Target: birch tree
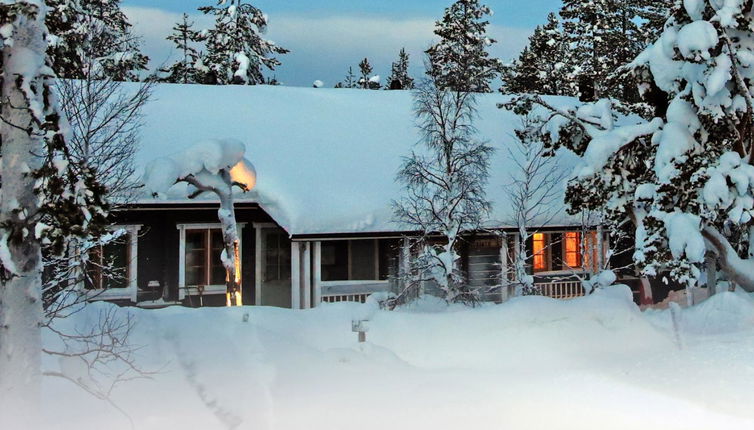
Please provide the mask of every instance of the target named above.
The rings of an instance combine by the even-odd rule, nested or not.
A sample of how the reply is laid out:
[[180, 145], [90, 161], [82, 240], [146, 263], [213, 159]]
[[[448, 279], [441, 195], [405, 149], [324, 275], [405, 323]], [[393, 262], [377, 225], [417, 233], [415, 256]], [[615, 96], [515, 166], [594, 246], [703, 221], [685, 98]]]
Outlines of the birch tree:
[[68, 237], [85, 234], [104, 224], [107, 206], [102, 199], [104, 189], [87, 168], [70, 162], [65, 145], [64, 127], [52, 89], [53, 72], [46, 54], [48, 36], [45, 24], [46, 6], [39, 0], [20, 0], [0, 2], [1, 36], [2, 48], [0, 130], [2, 165], [2, 184], [0, 198], [0, 336], [0, 418], [4, 423], [3, 428], [16, 428], [37, 415], [41, 370], [41, 329], [43, 322], [41, 279], [42, 244], [59, 253]]
[[518, 294], [530, 294], [534, 288], [533, 279], [530, 275], [530, 260], [533, 256], [528, 254], [527, 243], [542, 227], [548, 225], [556, 217], [562, 214], [559, 202], [562, 192], [561, 186], [567, 175], [563, 168], [558, 166], [555, 158], [549, 155], [549, 151], [537, 137], [529, 134], [531, 119], [523, 116], [521, 126], [516, 132], [512, 145], [508, 145], [508, 158], [513, 167], [509, 173], [509, 183], [505, 185], [512, 209], [513, 217], [506, 222], [516, 227], [518, 238], [518, 247], [515, 251], [515, 258], [513, 264], [514, 277]]
[[190, 186], [188, 197], [195, 198], [204, 193], [212, 193], [220, 200], [218, 215], [221, 225], [224, 247], [220, 257], [226, 272], [227, 306], [238, 306], [242, 305], [240, 284], [241, 280], [239, 238], [234, 209], [234, 186], [245, 192], [252, 189], [256, 182], [256, 174], [250, 162], [244, 158], [245, 144], [232, 139], [217, 139], [195, 144], [183, 152], [171, 157], [163, 157], [152, 161], [146, 167], [144, 181], [147, 188], [156, 197], [163, 197], [174, 184], [183, 182]]
[[[405, 187], [405, 196], [394, 203], [395, 218], [422, 233], [433, 279], [439, 286], [448, 302], [475, 303], [477, 299], [475, 292], [470, 290], [464, 281], [458, 262], [457, 248], [462, 232], [480, 227], [490, 211], [485, 189], [488, 179], [489, 162], [493, 149], [476, 138], [476, 131], [473, 124], [476, 113], [474, 93], [468, 92], [458, 92], [438, 86], [437, 78], [433, 78], [422, 83], [414, 92], [414, 111], [422, 137], [419, 147], [405, 159], [397, 178]], [[440, 235], [441, 244], [431, 244], [432, 235]]]

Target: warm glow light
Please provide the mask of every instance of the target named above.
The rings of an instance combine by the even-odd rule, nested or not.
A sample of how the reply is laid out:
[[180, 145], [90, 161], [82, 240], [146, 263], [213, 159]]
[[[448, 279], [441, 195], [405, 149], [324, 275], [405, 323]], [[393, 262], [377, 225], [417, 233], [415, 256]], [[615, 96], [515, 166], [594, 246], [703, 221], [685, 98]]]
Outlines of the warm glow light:
[[576, 268], [581, 266], [580, 251], [580, 232], [565, 232], [565, 262], [568, 267], [572, 268]]
[[533, 267], [535, 271], [544, 270], [546, 269], [545, 258], [545, 238], [543, 233], [535, 233], [533, 236]]
[[255, 187], [257, 177], [255, 169], [251, 162], [244, 158], [231, 168], [230, 171], [231, 180], [238, 183], [243, 184], [247, 192]]

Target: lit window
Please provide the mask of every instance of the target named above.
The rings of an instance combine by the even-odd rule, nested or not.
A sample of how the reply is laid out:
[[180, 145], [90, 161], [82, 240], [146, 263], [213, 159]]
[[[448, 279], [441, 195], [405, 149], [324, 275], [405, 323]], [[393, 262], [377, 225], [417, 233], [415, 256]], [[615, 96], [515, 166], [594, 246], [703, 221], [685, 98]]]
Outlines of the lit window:
[[533, 236], [533, 267], [534, 271], [542, 271], [547, 269], [545, 254], [545, 248], [546, 244], [545, 239], [545, 235], [542, 233], [535, 233]]
[[580, 232], [566, 232], [564, 236], [565, 246], [564, 245], [565, 261], [566, 265], [570, 268], [577, 268], [581, 266], [580, 239]]

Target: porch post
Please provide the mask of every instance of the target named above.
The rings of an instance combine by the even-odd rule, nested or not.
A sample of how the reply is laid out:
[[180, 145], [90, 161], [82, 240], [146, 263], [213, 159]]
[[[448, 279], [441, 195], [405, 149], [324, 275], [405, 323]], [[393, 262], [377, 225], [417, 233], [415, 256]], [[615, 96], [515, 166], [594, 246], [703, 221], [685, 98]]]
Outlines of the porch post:
[[597, 267], [595, 272], [598, 273], [605, 267], [604, 260], [605, 253], [603, 239], [603, 230], [601, 225], [597, 225], [597, 243], [596, 245], [598, 253], [597, 258]]
[[509, 273], [508, 250], [507, 232], [502, 232], [500, 237], [501, 241], [500, 253], [501, 269], [501, 276], [500, 281], [501, 285], [500, 290], [501, 297], [501, 301], [505, 301], [509, 298], [508, 283], [509, 285], [508, 271]]
[[255, 289], [254, 298], [255, 296], [254, 304], [258, 306], [262, 305], [262, 227], [254, 225], [255, 235], [255, 280], [254, 278]]
[[313, 300], [312, 307], [316, 307], [320, 305], [322, 299], [321, 280], [321, 241], [317, 241], [313, 243], [313, 265], [312, 269], [313, 289]]
[[300, 309], [301, 305], [300, 301], [301, 295], [301, 288], [300, 265], [301, 258], [300, 253], [300, 246], [298, 242], [292, 241], [291, 244], [291, 309]]
[[307, 309], [311, 308], [311, 250], [310, 252], [311, 242], [303, 242], [302, 245], [303, 249], [302, 256], [302, 274], [301, 276], [302, 280], [301, 284], [303, 289], [302, 306], [303, 309]]

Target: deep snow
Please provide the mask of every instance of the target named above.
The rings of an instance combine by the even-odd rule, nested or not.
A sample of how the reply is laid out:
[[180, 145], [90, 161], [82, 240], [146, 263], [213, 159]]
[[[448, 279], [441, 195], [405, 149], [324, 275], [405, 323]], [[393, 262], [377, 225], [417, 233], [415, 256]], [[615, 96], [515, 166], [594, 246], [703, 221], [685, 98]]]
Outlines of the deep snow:
[[[725, 293], [681, 312], [679, 336], [675, 336], [669, 310], [640, 312], [624, 287], [611, 287], [584, 298], [562, 301], [541, 297], [520, 297], [502, 305], [488, 305], [474, 309], [446, 305], [429, 300], [399, 311], [379, 311], [372, 304], [338, 303], [304, 311], [264, 307], [142, 310], [125, 308], [121, 311], [134, 313], [138, 324], [131, 341], [144, 346], [139, 353], [142, 368], [160, 371], [150, 380], [131, 381], [117, 389], [113, 398], [133, 418], [136, 429], [459, 429], [749, 429], [754, 427], [750, 395], [754, 386], [754, 300], [746, 294]], [[62, 380], [45, 380], [45, 416], [51, 429], [130, 429], [125, 416]], [[370, 319], [366, 344], [358, 344], [351, 327], [352, 319]], [[97, 303], [62, 324], [79, 324], [110, 304]], [[50, 359], [45, 365], [54, 370], [58, 363]]]

